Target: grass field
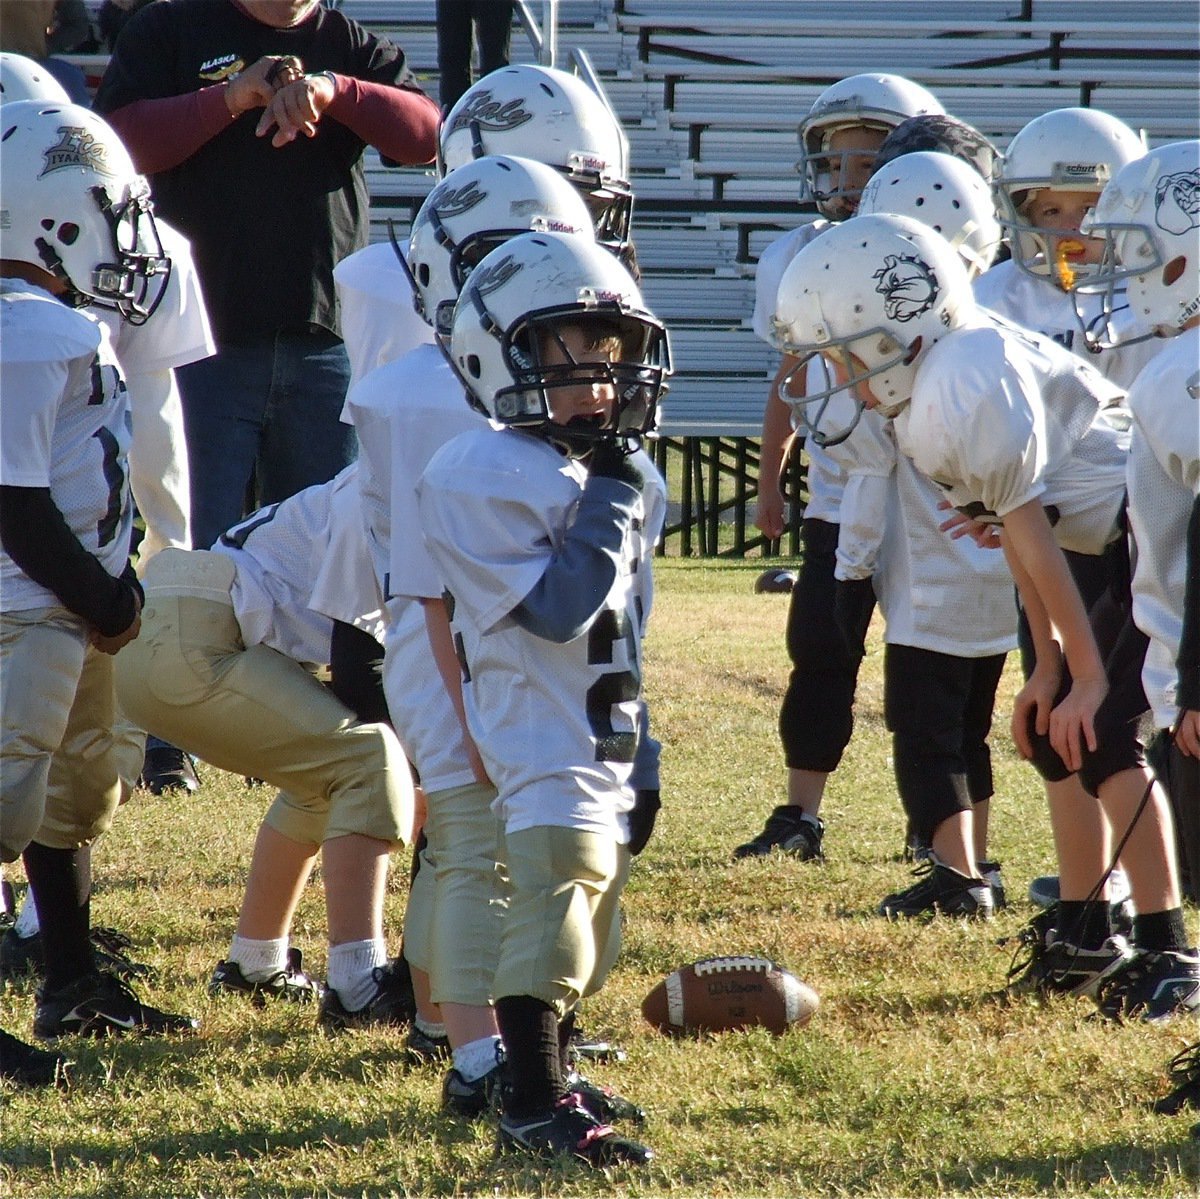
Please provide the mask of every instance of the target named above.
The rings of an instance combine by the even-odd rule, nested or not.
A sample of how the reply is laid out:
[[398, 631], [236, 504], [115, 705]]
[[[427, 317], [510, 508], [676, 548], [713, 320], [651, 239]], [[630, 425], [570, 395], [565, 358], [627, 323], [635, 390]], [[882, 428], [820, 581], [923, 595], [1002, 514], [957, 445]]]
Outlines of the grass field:
[[[775, 725], [786, 664], [782, 637], [787, 598], [751, 594], [761, 564], [666, 560], [659, 564], [659, 593], [648, 649], [648, 688], [664, 756], [664, 813], [627, 891], [625, 950], [605, 990], [586, 1005], [586, 1025], [624, 1043], [630, 1060], [592, 1072], [649, 1109], [645, 1138], [659, 1156], [648, 1172], [599, 1174], [569, 1164], [540, 1166], [493, 1156], [493, 1127], [456, 1125], [439, 1116], [439, 1074], [404, 1066], [400, 1036], [351, 1034], [331, 1040], [315, 1031], [313, 1010], [209, 999], [204, 986], [232, 931], [255, 827], [271, 795], [207, 769], [201, 794], [190, 800], [136, 795], [96, 854], [95, 921], [129, 931], [161, 973], [150, 1000], [203, 1018], [201, 1034], [192, 1040], [69, 1042], [74, 1082], [68, 1094], [3, 1093], [1, 1193], [7, 1196], [282, 1196], [537, 1195], [804, 1196], [1195, 1195], [1200, 1192], [1200, 1143], [1187, 1139], [1192, 1119], [1156, 1117], [1146, 1103], [1165, 1090], [1163, 1063], [1196, 1033], [1195, 1026], [1121, 1027], [1093, 1021], [1087, 1000], [995, 1002], [1011, 953], [995, 941], [1018, 930], [1031, 913], [1023, 898], [1029, 878], [1054, 868], [1038, 780], [1012, 754], [1003, 717], [998, 719], [993, 839], [1014, 903], [989, 926], [958, 923], [887, 924], [872, 914], [880, 897], [908, 881], [898, 854], [904, 836], [882, 723], [878, 626], [863, 670], [855, 739], [827, 797], [826, 865], [780, 859], [731, 865], [727, 854], [777, 803], [782, 779]], [[760, 1032], [672, 1042], [640, 1021], [639, 1000], [669, 969], [707, 954], [760, 952], [779, 959], [819, 991], [823, 1005], [810, 1026], [777, 1039]], [[324, 915], [319, 886], [312, 886], [294, 934], [317, 971], [324, 967]], [[10, 987], [3, 999], [5, 1027], [28, 1033], [33, 991]], [[397, 865], [389, 901], [393, 951], [404, 905], [406, 862]]]

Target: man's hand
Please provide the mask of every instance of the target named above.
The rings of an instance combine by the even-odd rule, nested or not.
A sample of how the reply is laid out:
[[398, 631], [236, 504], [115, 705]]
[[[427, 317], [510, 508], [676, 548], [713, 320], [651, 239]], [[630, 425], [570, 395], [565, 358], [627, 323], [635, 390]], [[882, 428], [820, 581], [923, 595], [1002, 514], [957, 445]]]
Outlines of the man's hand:
[[140, 614], [141, 610], [141, 602], [138, 594], [134, 591], [135, 607], [135, 616], [131, 624], [121, 633], [111, 636], [106, 636], [93, 629], [89, 638], [91, 645], [100, 652], [110, 655], [115, 655], [122, 648], [139, 635], [141, 626]]
[[235, 118], [252, 109], [269, 105], [279, 89], [303, 78], [303, 67], [299, 60], [292, 56], [264, 56], [226, 84], [224, 96], [226, 104], [231, 114]]
[[315, 137], [321, 116], [334, 97], [335, 89], [331, 78], [324, 73], [303, 77], [281, 86], [270, 101], [256, 128], [256, 136], [264, 137], [275, 127], [271, 143], [273, 147], [278, 148], [290, 143], [302, 132], [308, 137]]

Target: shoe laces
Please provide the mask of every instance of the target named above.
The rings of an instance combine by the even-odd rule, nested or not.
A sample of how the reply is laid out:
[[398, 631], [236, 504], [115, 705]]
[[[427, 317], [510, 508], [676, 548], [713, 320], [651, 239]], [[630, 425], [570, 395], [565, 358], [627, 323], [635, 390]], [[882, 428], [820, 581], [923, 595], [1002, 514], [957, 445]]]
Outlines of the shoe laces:
[[1200, 1084], [1200, 1040], [1183, 1049], [1172, 1058], [1167, 1067], [1168, 1073], [1172, 1080], [1181, 1083], [1191, 1082]]
[[94, 945], [117, 957], [125, 957], [134, 947], [134, 942], [130, 937], [114, 928], [106, 926], [93, 926], [90, 931], [90, 937]]
[[586, 1126], [577, 1143], [577, 1148], [582, 1150], [594, 1142], [613, 1135], [615, 1131], [612, 1126], [601, 1122], [587, 1109], [578, 1093], [569, 1092], [555, 1104], [556, 1109], [564, 1112], [585, 1122]]

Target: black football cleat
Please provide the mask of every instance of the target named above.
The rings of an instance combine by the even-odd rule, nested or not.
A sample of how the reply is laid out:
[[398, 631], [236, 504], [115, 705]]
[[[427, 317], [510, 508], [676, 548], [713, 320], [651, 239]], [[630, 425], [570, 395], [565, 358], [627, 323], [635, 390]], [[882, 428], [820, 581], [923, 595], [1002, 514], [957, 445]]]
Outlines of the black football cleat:
[[465, 1119], [475, 1119], [499, 1108], [502, 1085], [502, 1066], [497, 1065], [479, 1079], [468, 1082], [456, 1068], [450, 1069], [443, 1079], [442, 1098], [442, 1109], [450, 1114]]
[[573, 1071], [565, 1078], [565, 1084], [569, 1091], [578, 1096], [584, 1108], [599, 1121], [605, 1124], [617, 1121], [626, 1121], [638, 1124], [645, 1123], [645, 1111], [609, 1087], [594, 1082]]
[[780, 805], [773, 810], [760, 833], [751, 840], [736, 847], [731, 855], [735, 861], [750, 857], [765, 857], [776, 849], [804, 861], [812, 860], [817, 861], [823, 860], [822, 846], [824, 823], [818, 818], [805, 816], [801, 808], [795, 805]]
[[199, 789], [200, 783], [191, 757], [181, 749], [164, 743], [150, 746], [146, 749], [140, 780], [141, 785], [158, 797], [173, 791], [191, 795]]
[[1169, 1093], [1153, 1103], [1152, 1108], [1157, 1114], [1174, 1115], [1185, 1108], [1200, 1109], [1200, 1040], [1179, 1052], [1168, 1065], [1168, 1073], [1175, 1086]]
[[95, 1036], [130, 1033], [160, 1035], [196, 1032], [200, 1024], [194, 1017], [164, 1012], [140, 1001], [130, 985], [113, 975], [96, 971], [55, 990], [42, 987], [38, 994], [34, 1019], [34, 1034], [40, 1038], [49, 1039], [70, 1035]]
[[406, 961], [401, 957], [373, 971], [376, 992], [361, 1008], [349, 1010], [344, 1007], [338, 994], [332, 987], [326, 987], [318, 1016], [318, 1024], [328, 1032], [339, 1032], [347, 1029], [407, 1025], [414, 1019], [416, 1008], [410, 972]]
[[[148, 979], [156, 973], [151, 966], [133, 960], [129, 955], [134, 943], [129, 937], [115, 929], [103, 926], [90, 928], [89, 935], [97, 968], [129, 981], [139, 978]], [[41, 936], [20, 937], [11, 926], [0, 938], [0, 980], [16, 979], [22, 976], [38, 976], [44, 972], [44, 950]]]
[[263, 1006], [268, 999], [281, 999], [293, 1002], [310, 1002], [321, 997], [324, 991], [323, 983], [303, 971], [301, 950], [290, 946], [284, 968], [266, 979], [253, 982], [245, 978], [238, 962], [222, 960], [215, 969], [208, 987], [209, 995], [215, 997], [226, 993], [244, 994], [257, 1006]]
[[932, 857], [914, 869], [913, 874], [921, 876], [919, 881], [906, 889], [888, 896], [879, 904], [878, 913], [890, 919], [943, 915], [989, 920], [994, 912], [993, 890], [986, 880], [965, 875]]
[[1200, 1014], [1200, 954], [1192, 950], [1140, 951], [1123, 969], [1103, 981], [1096, 996], [1101, 1013], [1108, 1018], [1116, 1020], [1135, 1018], [1147, 1023], [1158, 1024], [1175, 1016]]
[[63, 1055], [30, 1045], [0, 1028], [0, 1079], [25, 1087], [67, 1086], [69, 1062]]
[[517, 1119], [505, 1113], [501, 1116], [498, 1133], [498, 1147], [501, 1152], [517, 1152], [542, 1157], [574, 1157], [597, 1169], [624, 1164], [644, 1166], [654, 1159], [653, 1151], [640, 1143], [618, 1136], [611, 1127], [597, 1120], [582, 1104], [577, 1094], [568, 1094], [550, 1110], [531, 1117]]

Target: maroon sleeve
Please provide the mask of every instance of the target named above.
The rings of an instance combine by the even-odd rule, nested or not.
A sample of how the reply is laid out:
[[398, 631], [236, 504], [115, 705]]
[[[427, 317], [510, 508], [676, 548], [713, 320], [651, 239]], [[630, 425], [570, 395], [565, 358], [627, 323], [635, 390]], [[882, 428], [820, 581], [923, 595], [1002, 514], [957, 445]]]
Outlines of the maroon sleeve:
[[140, 173], [150, 175], [171, 169], [190, 158], [207, 142], [230, 126], [234, 119], [224, 99], [225, 85], [219, 84], [185, 94], [158, 99], [139, 100], [111, 112], [106, 118], [123, 141]]
[[421, 165], [432, 162], [436, 155], [440, 111], [431, 98], [416, 90], [371, 82], [345, 75], [334, 74], [335, 94], [326, 112], [387, 158], [401, 165]]

